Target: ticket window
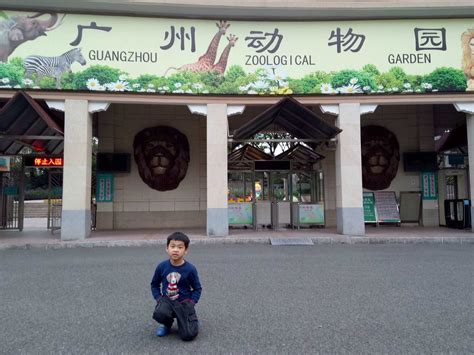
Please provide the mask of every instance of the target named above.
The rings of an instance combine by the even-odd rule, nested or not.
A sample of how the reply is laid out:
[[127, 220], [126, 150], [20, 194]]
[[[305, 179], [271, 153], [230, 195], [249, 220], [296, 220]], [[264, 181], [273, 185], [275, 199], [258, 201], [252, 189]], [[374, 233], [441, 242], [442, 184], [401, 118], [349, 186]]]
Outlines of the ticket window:
[[269, 188], [270, 184], [269, 182], [270, 178], [268, 172], [255, 172], [255, 200], [258, 201], [269, 201], [270, 199], [269, 192]]
[[271, 189], [272, 197], [273, 201], [278, 202], [291, 202], [290, 195], [289, 174], [285, 172], [272, 172], [271, 181], [272, 191]]

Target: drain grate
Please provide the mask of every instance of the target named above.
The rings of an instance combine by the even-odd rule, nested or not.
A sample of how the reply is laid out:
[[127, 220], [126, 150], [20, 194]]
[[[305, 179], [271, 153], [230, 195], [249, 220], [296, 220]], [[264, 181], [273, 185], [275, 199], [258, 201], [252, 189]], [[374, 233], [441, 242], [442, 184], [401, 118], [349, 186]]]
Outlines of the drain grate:
[[284, 246], [303, 245], [314, 245], [312, 240], [309, 238], [270, 238], [271, 245], [280, 246]]

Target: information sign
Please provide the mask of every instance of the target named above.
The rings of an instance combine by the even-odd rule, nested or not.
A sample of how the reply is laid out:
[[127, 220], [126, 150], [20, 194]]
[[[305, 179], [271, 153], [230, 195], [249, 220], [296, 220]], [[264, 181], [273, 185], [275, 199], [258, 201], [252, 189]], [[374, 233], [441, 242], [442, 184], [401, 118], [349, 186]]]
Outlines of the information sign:
[[377, 215], [377, 221], [380, 223], [401, 223], [399, 209], [397, 201], [395, 191], [374, 191], [375, 200]]
[[229, 225], [252, 225], [253, 223], [252, 203], [228, 203], [228, 217]]
[[377, 223], [377, 218], [375, 206], [375, 202], [374, 193], [372, 192], [364, 192], [363, 195], [364, 220], [365, 223]]
[[323, 204], [299, 204], [299, 224], [324, 224], [324, 208]]
[[97, 178], [96, 199], [97, 202], [113, 202], [113, 174], [109, 173], [101, 173], [97, 174]]
[[423, 200], [435, 200], [438, 198], [437, 189], [437, 176], [435, 172], [423, 172], [422, 175], [422, 196]]

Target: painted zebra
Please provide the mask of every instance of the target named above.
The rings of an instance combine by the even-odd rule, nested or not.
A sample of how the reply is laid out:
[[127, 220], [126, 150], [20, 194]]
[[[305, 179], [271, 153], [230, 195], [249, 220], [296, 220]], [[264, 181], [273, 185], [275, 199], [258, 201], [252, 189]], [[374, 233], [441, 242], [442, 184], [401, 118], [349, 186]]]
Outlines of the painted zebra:
[[80, 48], [75, 48], [59, 56], [53, 57], [49, 57], [36, 55], [28, 56], [24, 61], [24, 67], [26, 71], [25, 76], [27, 78], [31, 78], [32, 74], [36, 73], [37, 75], [35, 83], [39, 83], [42, 77], [46, 76], [49, 77], [53, 77], [56, 81], [56, 88], [60, 90], [61, 86], [60, 81], [63, 73], [71, 70], [70, 67], [76, 61], [83, 65], [87, 64], [83, 56]]

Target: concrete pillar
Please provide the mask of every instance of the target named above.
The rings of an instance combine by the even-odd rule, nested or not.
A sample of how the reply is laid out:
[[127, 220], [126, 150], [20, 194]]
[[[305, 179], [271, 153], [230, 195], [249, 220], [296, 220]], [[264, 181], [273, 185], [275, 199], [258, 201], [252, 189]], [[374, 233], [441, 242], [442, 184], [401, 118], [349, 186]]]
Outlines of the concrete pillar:
[[70, 240], [81, 240], [86, 238], [90, 235], [91, 223], [91, 176], [92, 134], [92, 119], [89, 112], [87, 100], [65, 100], [65, 126], [64, 149], [63, 188], [61, 231], [61, 240], [65, 241]]
[[471, 229], [474, 233], [474, 208], [473, 204], [474, 178], [474, 113], [467, 113], [466, 116], [467, 134], [468, 148], [469, 170], [469, 187], [471, 203]]
[[227, 236], [229, 228], [228, 223], [227, 197], [228, 191], [227, 160], [227, 136], [228, 132], [227, 109], [227, 104], [209, 104], [207, 107], [207, 126], [206, 130], [207, 148], [207, 236]]
[[363, 209], [363, 198], [361, 156], [360, 125], [360, 104], [356, 103], [340, 104], [338, 117], [336, 121], [336, 125], [343, 130], [337, 137], [336, 160], [336, 203], [337, 225], [337, 232], [344, 235], [363, 236], [365, 233], [365, 229]]

